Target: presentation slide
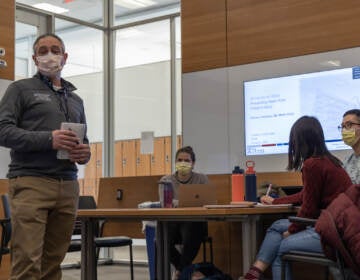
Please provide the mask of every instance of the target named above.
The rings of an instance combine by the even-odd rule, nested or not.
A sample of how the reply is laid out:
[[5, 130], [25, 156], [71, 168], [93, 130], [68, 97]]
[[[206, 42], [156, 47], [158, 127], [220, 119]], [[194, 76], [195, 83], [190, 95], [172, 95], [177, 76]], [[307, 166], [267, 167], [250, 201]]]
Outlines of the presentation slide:
[[288, 152], [288, 140], [291, 127], [299, 117], [306, 115], [318, 118], [323, 128], [327, 145], [330, 150], [337, 150], [348, 149], [341, 139], [341, 134], [338, 128], [340, 124], [345, 111], [356, 108], [360, 108], [360, 67], [349, 68], [290, 76], [244, 82], [245, 143], [247, 156], [252, 155], [279, 154]]

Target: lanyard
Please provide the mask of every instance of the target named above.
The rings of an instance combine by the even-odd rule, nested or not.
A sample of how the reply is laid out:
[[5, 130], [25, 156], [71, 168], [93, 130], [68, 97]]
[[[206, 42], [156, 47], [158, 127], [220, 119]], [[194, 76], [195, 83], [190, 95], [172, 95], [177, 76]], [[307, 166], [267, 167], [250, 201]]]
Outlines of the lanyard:
[[68, 98], [67, 89], [65, 88], [60, 89], [60, 90], [55, 92], [56, 96], [58, 100], [60, 111], [64, 113], [65, 118], [67, 122], [68, 122], [72, 121], [70, 120], [68, 104]]

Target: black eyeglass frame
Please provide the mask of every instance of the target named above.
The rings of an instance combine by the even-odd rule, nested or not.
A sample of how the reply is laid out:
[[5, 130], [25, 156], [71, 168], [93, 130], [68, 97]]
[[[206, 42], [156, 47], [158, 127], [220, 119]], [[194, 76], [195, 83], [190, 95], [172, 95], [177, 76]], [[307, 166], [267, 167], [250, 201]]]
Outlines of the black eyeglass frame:
[[349, 121], [347, 122], [346, 122], [338, 126], [339, 131], [343, 130], [344, 129], [351, 129], [353, 125], [360, 125], [360, 123], [357, 123]]

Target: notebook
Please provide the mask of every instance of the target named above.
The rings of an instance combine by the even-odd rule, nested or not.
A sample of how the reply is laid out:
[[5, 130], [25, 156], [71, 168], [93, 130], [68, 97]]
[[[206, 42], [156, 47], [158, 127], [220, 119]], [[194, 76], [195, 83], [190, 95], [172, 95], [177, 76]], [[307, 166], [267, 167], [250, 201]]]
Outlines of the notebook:
[[216, 186], [212, 184], [180, 184], [178, 191], [178, 207], [201, 207], [205, 205], [212, 205], [217, 204], [216, 193]]

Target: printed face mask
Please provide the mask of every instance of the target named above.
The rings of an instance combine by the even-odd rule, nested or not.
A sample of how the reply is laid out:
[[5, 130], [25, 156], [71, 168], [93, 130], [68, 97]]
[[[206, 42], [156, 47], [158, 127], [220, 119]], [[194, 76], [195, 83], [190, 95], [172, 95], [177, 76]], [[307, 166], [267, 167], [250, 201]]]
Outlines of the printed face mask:
[[36, 59], [38, 63], [38, 68], [41, 73], [46, 76], [51, 77], [55, 77], [60, 76], [60, 73], [63, 67], [62, 62], [63, 55], [56, 55], [50, 52], [49, 53], [43, 56], [37, 56]]
[[178, 173], [182, 175], [186, 175], [190, 173], [192, 169], [192, 164], [188, 162], [176, 162], [175, 168]]
[[358, 139], [357, 140], [355, 129], [348, 129], [350, 130], [343, 129], [342, 132], [342, 138], [345, 144], [352, 147], [357, 141]]

